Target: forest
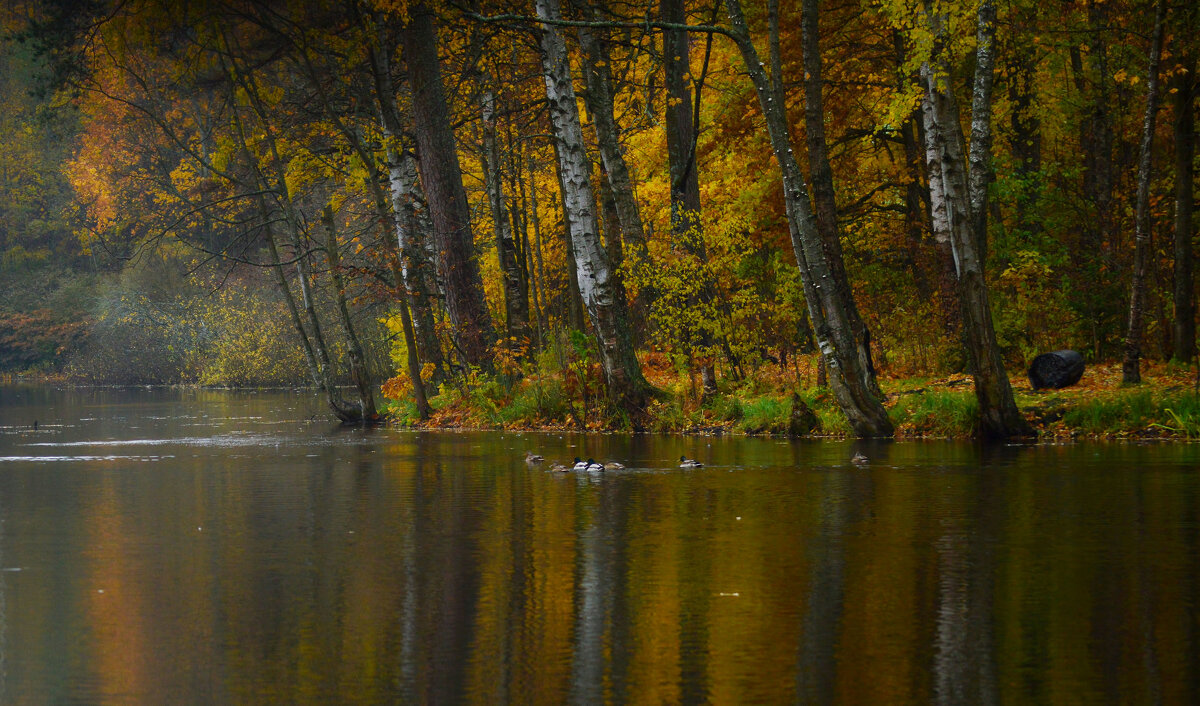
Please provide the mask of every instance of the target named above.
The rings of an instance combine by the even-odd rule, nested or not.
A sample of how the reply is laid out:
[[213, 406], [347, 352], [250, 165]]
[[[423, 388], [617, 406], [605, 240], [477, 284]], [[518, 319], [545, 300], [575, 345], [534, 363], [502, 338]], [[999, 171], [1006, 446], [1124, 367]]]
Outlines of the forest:
[[[1200, 436], [1194, 262], [1198, 11], [1190, 0], [765, 0], [613, 0], [312, 0], [302, 3], [223, 0], [25, 0], [3, 10], [0, 47], [0, 372], [98, 384], [311, 385], [343, 422], [691, 431], [717, 430], [876, 437], [965, 434], [999, 439], [1109, 431]], [[1067, 348], [1081, 353], [1089, 369], [1077, 398], [1032, 390], [1024, 372], [1036, 355]]]

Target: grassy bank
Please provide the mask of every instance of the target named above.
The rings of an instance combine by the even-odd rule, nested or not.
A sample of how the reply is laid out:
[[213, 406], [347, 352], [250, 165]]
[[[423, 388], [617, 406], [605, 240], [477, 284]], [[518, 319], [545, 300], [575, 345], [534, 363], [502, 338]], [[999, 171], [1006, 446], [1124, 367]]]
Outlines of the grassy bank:
[[[1146, 365], [1141, 386], [1122, 386], [1119, 364], [1089, 366], [1079, 384], [1063, 390], [1033, 391], [1024, 375], [1011, 377], [1017, 404], [1043, 439], [1200, 439], [1200, 399], [1195, 390], [1195, 370], [1153, 363]], [[652, 432], [675, 433], [789, 434], [793, 409], [793, 390], [816, 415], [820, 428], [808, 436], [845, 437], [850, 430], [828, 390], [815, 386], [816, 373], [810, 364], [764, 368], [751, 378], [721, 381], [717, 395], [702, 400], [698, 378], [684, 367], [653, 353], [642, 360], [648, 379], [662, 394], [649, 406], [645, 427]], [[419, 423], [411, 403], [393, 401], [390, 412], [397, 423], [430, 427], [456, 427], [609, 431], [629, 428], [628, 420], [612, 416], [604, 406], [598, 368], [571, 366], [559, 372], [538, 371], [513, 380], [482, 379], [443, 386], [430, 400], [435, 413], [430, 421]], [[881, 384], [887, 396], [886, 405], [900, 439], [937, 438], [968, 439], [974, 435], [977, 406], [970, 376], [955, 375], [941, 378], [882, 379]]]

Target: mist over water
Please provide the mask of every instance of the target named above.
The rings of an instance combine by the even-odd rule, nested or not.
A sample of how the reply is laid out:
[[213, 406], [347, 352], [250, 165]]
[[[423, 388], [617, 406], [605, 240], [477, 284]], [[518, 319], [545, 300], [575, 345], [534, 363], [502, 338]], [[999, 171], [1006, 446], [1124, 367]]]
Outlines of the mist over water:
[[[0, 703], [790, 703], [1194, 703], [1200, 700], [1200, 626], [1198, 622], [1200, 446], [1111, 444], [987, 447], [957, 443], [872, 444], [731, 438], [344, 429], [328, 421], [319, 399], [304, 393], [144, 389], [122, 390], [0, 386]], [[628, 468], [601, 474], [554, 473], [524, 464], [527, 449], [564, 463], [577, 457], [619, 461]], [[700, 470], [677, 469], [680, 454], [704, 462]], [[856, 451], [871, 459], [861, 467], [848, 461]]]

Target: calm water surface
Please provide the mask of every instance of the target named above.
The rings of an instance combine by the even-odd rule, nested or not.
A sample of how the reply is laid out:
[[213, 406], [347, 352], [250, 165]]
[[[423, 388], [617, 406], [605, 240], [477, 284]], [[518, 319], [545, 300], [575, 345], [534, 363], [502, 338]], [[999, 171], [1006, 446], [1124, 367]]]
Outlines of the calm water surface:
[[[67, 390], [0, 386], [0, 704], [517, 703], [1023, 703], [1200, 703], [1200, 476], [1200, 445], [1088, 445], [990, 448], [946, 443], [877, 444], [649, 436], [345, 430], [330, 424], [317, 400], [305, 394], [158, 390]], [[621, 460], [629, 469], [592, 476], [529, 470], [521, 458], [528, 448], [560, 461], [579, 456]], [[673, 467], [682, 453], [708, 464], [691, 472]], [[846, 462], [856, 449], [872, 458], [862, 469]]]

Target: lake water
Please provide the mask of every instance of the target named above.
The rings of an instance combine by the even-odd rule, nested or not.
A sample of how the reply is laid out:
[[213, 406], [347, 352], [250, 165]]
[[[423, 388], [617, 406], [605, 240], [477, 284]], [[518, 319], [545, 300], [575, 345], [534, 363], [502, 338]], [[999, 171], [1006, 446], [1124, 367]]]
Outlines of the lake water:
[[[955, 443], [860, 444], [735, 438], [342, 429], [329, 422], [317, 398], [300, 393], [175, 390], [71, 390], [0, 386], [0, 704], [775, 703], [1200, 703], [1200, 445], [979, 446]], [[619, 460], [629, 468], [595, 475], [529, 470], [522, 457], [529, 448], [558, 461], [580, 456]], [[681, 453], [707, 464], [696, 471], [675, 468]], [[847, 461], [856, 450], [871, 458], [862, 468]]]

